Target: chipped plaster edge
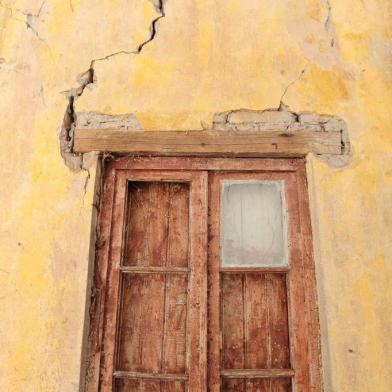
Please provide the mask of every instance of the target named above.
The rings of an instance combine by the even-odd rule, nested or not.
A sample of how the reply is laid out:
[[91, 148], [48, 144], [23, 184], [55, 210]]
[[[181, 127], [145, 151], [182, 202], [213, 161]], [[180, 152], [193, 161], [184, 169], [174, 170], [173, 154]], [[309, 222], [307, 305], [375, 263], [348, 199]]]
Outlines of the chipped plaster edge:
[[341, 155], [323, 154], [313, 154], [316, 158], [327, 163], [329, 167], [338, 168], [342, 168], [348, 165], [352, 162], [352, 148], [349, 137], [347, 125], [344, 119], [334, 115], [324, 114], [309, 111], [299, 112], [294, 112], [281, 102], [279, 108], [269, 108], [261, 110], [241, 109], [236, 109], [223, 112], [215, 113], [213, 117], [212, 126], [214, 130], [227, 131], [238, 131], [238, 132], [251, 130], [256, 131], [280, 131], [289, 133], [299, 131], [310, 131], [327, 132], [332, 131], [341, 133]]

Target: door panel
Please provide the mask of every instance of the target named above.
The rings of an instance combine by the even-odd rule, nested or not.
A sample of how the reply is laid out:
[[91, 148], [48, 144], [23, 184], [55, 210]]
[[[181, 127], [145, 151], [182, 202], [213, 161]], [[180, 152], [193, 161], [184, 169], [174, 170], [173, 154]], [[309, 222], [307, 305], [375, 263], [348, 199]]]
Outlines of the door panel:
[[168, 274], [160, 273], [130, 274], [126, 273], [123, 277], [121, 311], [119, 319], [119, 344], [118, 369], [129, 371], [153, 373], [185, 373], [186, 339], [186, 323], [188, 279], [187, 274]]
[[247, 369], [290, 368], [288, 317], [286, 285], [286, 275], [279, 273], [221, 273], [221, 316], [222, 348], [221, 352], [223, 369]]
[[281, 379], [257, 379], [253, 380], [235, 379], [223, 379], [222, 384], [222, 391], [227, 392], [289, 392], [292, 390], [291, 383], [291, 379]]
[[188, 266], [189, 232], [189, 183], [149, 182], [130, 182], [129, 187], [128, 201], [126, 250], [124, 260], [124, 265], [129, 266], [184, 267]]
[[[292, 178], [289, 174], [275, 173], [219, 173], [210, 175], [210, 203], [209, 302], [209, 360], [211, 365], [209, 373], [209, 387], [211, 392], [237, 390], [291, 390], [290, 377], [295, 374], [291, 364], [291, 355], [287, 281], [290, 273], [292, 257], [287, 246], [292, 239], [286, 225], [288, 207], [284, 196], [293, 197], [284, 193], [285, 186]], [[290, 215], [289, 224], [293, 223]]]
[[121, 392], [185, 392], [186, 390], [185, 381], [165, 381], [143, 380], [134, 380], [120, 379], [115, 381], [116, 391]]
[[114, 200], [114, 215], [118, 217], [116, 229], [111, 244], [116, 244], [124, 251], [119, 254], [115, 253], [116, 259], [111, 259], [112, 266], [109, 278], [111, 285], [108, 292], [106, 324], [104, 342], [105, 351], [101, 387], [102, 391], [150, 390], [195, 392], [206, 389], [206, 250], [207, 184], [205, 172], [198, 173], [123, 171], [118, 174], [116, 194]]

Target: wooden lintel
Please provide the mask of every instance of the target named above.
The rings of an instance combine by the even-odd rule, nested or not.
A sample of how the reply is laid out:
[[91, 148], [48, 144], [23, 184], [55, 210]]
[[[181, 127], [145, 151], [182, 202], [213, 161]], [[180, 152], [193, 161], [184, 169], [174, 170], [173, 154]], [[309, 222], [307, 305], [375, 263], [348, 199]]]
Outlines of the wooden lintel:
[[280, 131], [219, 131], [215, 130], [189, 131], [126, 131], [115, 129], [76, 129], [74, 137], [74, 152], [81, 153], [93, 151], [129, 154], [142, 154], [166, 156], [185, 156], [260, 157], [303, 157], [309, 153], [338, 155], [342, 155], [342, 136], [339, 131], [292, 131], [287, 133]]

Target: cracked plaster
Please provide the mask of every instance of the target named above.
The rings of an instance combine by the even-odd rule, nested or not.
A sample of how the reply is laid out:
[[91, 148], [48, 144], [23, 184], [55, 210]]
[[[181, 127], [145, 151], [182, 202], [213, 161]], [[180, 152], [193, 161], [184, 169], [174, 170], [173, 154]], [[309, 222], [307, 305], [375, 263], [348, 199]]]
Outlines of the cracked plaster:
[[[218, 0], [196, 1], [170, 0], [165, 3], [165, 21], [158, 24], [158, 34], [139, 56], [120, 54], [94, 64], [95, 83], [89, 84], [75, 103], [75, 111], [111, 114], [134, 113], [143, 129], [196, 129], [211, 122], [214, 114], [244, 107], [254, 110], [287, 106], [294, 112], [330, 113], [345, 119], [355, 151], [352, 162], [343, 169], [334, 169], [309, 155], [307, 164], [312, 217], [322, 333], [325, 391], [366, 392], [377, 388], [377, 392], [391, 391], [391, 365], [384, 359], [391, 357], [392, 349], [387, 331], [391, 323], [387, 294], [391, 275], [390, 262], [392, 251], [388, 230], [391, 220], [391, 169], [392, 165], [391, 92], [390, 41], [392, 12], [388, 2], [377, 0], [362, 2], [351, 0], [314, 1]], [[26, 25], [26, 15], [15, 12], [16, 21], [7, 9], [0, 7], [0, 83], [3, 93], [0, 101], [2, 138], [5, 153], [1, 158], [2, 176], [0, 204], [7, 207], [1, 212], [1, 251], [0, 336], [1, 350], [0, 389], [6, 391], [47, 391], [74, 392], [78, 391], [82, 327], [94, 196], [95, 166], [89, 167], [90, 179], [86, 181], [87, 172], [71, 173], [58, 154], [58, 128], [66, 105], [61, 92], [80, 85], [74, 82], [77, 74], [89, 68], [90, 60], [104, 58], [109, 54], [135, 50], [150, 34], [151, 21], [158, 16], [153, 2], [138, 0], [113, 2], [101, 0], [46, 0], [41, 16], [33, 25], [46, 45]], [[36, 16], [42, 0], [2, 0], [2, 4]]]
[[[95, 63], [109, 60], [113, 57], [124, 54], [129, 55], [136, 55], [140, 54], [144, 47], [151, 42], [155, 38], [157, 31], [157, 24], [160, 19], [165, 17], [164, 0], [156, 0], [151, 1], [155, 9], [159, 15], [151, 21], [150, 30], [150, 34], [148, 38], [140, 43], [135, 50], [131, 51], [123, 50], [109, 54], [103, 57], [91, 60], [91, 62], [88, 70], [79, 76], [79, 87], [66, 91], [66, 95], [68, 98], [68, 104], [65, 112], [60, 134], [60, 151], [66, 165], [73, 171], [86, 170], [84, 163], [83, 154], [76, 154], [72, 152], [73, 142], [73, 134], [77, 117], [74, 106], [76, 101], [83, 93], [86, 87], [96, 82], [95, 73]], [[89, 174], [88, 172], [87, 182], [89, 178]]]

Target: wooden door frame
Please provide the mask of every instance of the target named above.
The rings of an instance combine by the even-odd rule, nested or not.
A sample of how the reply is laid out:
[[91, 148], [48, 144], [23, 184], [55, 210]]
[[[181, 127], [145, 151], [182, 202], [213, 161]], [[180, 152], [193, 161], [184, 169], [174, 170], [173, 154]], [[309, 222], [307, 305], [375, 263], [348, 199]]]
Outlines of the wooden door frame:
[[[189, 157], [124, 157], [115, 159], [106, 163], [103, 175], [103, 193], [101, 201], [98, 227], [99, 233], [96, 243], [96, 258], [93, 278], [92, 299], [90, 309], [90, 324], [88, 342], [88, 351], [85, 382], [85, 392], [97, 392], [99, 387], [103, 342], [103, 331], [107, 292], [110, 288], [110, 278], [108, 274], [110, 261], [113, 256], [111, 245], [113, 233], [117, 233], [117, 238], [122, 238], [119, 232], [121, 224], [114, 221], [121, 221], [118, 216], [124, 201], [122, 196], [118, 195], [119, 189], [116, 185], [124, 181], [124, 173], [129, 170], [154, 172], [163, 171], [219, 171], [266, 172], [287, 173], [295, 177], [296, 184], [300, 234], [302, 238], [301, 244], [302, 268], [306, 294], [304, 299], [305, 319], [308, 337], [307, 361], [309, 365], [309, 391], [316, 392], [322, 391], [321, 372], [320, 337], [317, 304], [317, 296], [312, 241], [312, 237], [305, 165], [305, 158], [281, 159], [257, 158], [211, 158]], [[120, 257], [121, 249], [115, 248], [114, 257]], [[206, 221], [200, 224], [205, 225]]]

